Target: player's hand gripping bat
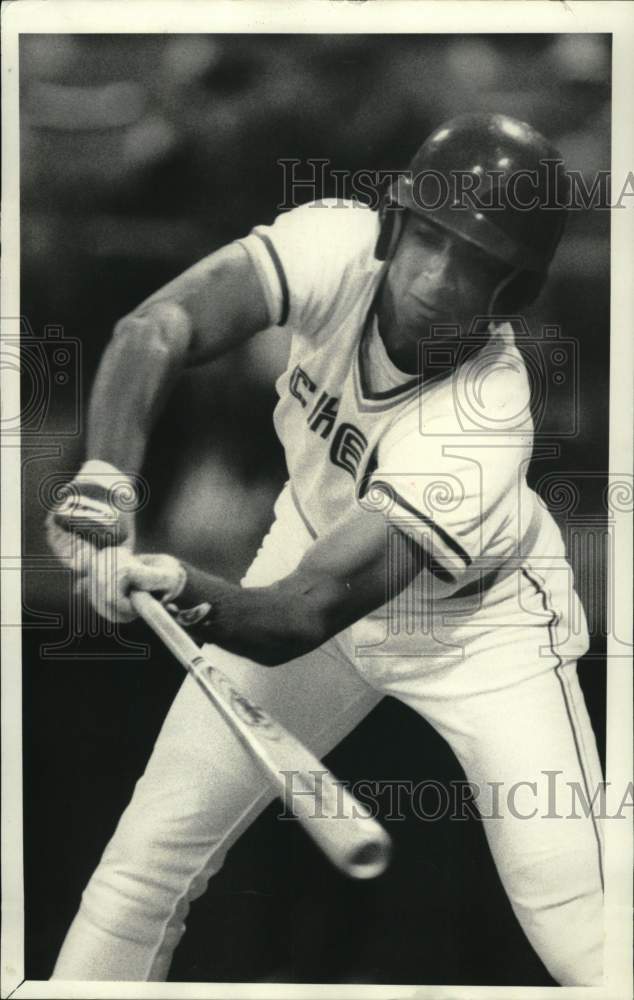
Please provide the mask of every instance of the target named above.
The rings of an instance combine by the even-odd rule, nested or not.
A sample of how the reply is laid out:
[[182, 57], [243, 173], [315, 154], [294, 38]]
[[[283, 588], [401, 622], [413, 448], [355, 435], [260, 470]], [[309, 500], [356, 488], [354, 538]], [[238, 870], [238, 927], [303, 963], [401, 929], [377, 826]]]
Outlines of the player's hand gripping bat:
[[[189, 672], [259, 765], [276, 791], [313, 839], [335, 865], [349, 876], [361, 879], [371, 878], [384, 871], [389, 861], [391, 841], [388, 835], [372, 817], [367, 807], [358, 802], [323, 766], [320, 761], [291, 734], [235, 688], [230, 679], [210, 663], [196, 644], [150, 593], [136, 590], [131, 592], [130, 599], [136, 611]], [[284, 773], [293, 775], [291, 791]]]

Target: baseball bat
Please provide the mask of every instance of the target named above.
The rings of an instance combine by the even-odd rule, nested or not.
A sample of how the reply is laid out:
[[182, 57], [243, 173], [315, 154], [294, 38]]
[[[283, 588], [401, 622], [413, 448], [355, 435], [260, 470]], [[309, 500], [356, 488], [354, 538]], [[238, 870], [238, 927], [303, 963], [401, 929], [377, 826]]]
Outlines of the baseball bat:
[[383, 873], [389, 861], [391, 844], [389, 836], [371, 815], [369, 809], [355, 799], [302, 743], [235, 687], [230, 679], [210, 663], [200, 648], [152, 595], [143, 591], [133, 591], [130, 596], [133, 607], [191, 675], [257, 763], [279, 796], [302, 824], [305, 830], [333, 863], [344, 873], [357, 879], [368, 879]]

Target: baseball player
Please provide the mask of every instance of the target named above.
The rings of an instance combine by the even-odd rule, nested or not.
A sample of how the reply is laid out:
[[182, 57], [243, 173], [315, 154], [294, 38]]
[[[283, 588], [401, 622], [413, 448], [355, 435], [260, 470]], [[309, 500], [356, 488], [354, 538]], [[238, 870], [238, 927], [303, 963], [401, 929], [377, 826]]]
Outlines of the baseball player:
[[[209, 659], [320, 756], [326, 754], [388, 693], [413, 708], [447, 740], [473, 786], [494, 861], [515, 913], [530, 942], [557, 983], [595, 985], [602, 977], [602, 856], [600, 823], [592, 807], [573, 820], [553, 799], [553, 777], [582, 789], [590, 803], [601, 778], [596, 744], [576, 674], [576, 661], [588, 648], [588, 635], [571, 624], [583, 620], [559, 529], [525, 480], [533, 442], [528, 375], [508, 318], [537, 296], [562, 233], [565, 209], [543, 206], [544, 183], [558, 152], [529, 125], [501, 115], [473, 114], [446, 122], [427, 139], [378, 212], [354, 202], [316, 202], [296, 208], [197, 263], [118, 323], [101, 364], [91, 398], [86, 461], [73, 483], [71, 499], [48, 519], [51, 544], [103, 617], [132, 620], [131, 588], [150, 590], [204, 643]], [[68, 980], [164, 980], [191, 901], [202, 893], [232, 844], [272, 798], [255, 765], [229, 728], [187, 677], [167, 716], [150, 761], [82, 898], [53, 975]], [[116, 503], [117, 488], [134, 486], [155, 414], [181, 369], [217, 358], [260, 330], [284, 326], [292, 333], [288, 367], [278, 381], [274, 425], [287, 457], [288, 481], [276, 502], [274, 523], [239, 587], [170, 556], [134, 553], [134, 517]], [[424, 196], [428, 180], [453, 181], [457, 173], [487, 180], [492, 207]], [[519, 175], [534, 179], [539, 197], [522, 208], [508, 196]], [[91, 539], [73, 532], [73, 524], [91, 522]]]

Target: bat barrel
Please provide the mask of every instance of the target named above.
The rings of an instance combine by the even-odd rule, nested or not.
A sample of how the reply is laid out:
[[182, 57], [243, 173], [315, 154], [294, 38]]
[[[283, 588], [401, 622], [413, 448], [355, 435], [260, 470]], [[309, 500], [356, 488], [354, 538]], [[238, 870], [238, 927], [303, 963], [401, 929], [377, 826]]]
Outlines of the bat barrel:
[[305, 829], [341, 872], [352, 878], [366, 880], [376, 877], [385, 871], [389, 863], [391, 855], [391, 841], [386, 832], [373, 820], [359, 820], [353, 823], [332, 817], [317, 820], [313, 817], [304, 821], [298, 816]]
[[340, 871], [353, 878], [368, 879], [378, 876], [387, 868], [391, 857], [391, 838], [370, 812], [367, 806], [359, 801], [330, 772], [315, 770], [310, 761], [301, 761], [298, 747], [295, 758], [304, 765], [302, 771], [295, 775], [296, 784], [282, 786], [278, 782], [278, 790], [288, 809], [293, 812], [306, 831]]
[[391, 843], [386, 836], [385, 838], [371, 840], [355, 849], [349, 854], [347, 867], [351, 876], [360, 879], [366, 879], [373, 878], [383, 873], [389, 864], [391, 852]]

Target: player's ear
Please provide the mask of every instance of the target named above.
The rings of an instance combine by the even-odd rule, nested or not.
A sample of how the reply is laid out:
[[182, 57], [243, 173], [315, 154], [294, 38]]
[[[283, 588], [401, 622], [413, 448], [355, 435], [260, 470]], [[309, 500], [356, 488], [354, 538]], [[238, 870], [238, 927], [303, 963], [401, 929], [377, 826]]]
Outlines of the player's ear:
[[403, 207], [394, 199], [392, 186], [383, 198], [379, 207], [380, 229], [375, 249], [375, 258], [381, 261], [389, 261], [393, 255], [401, 235], [406, 213]]

